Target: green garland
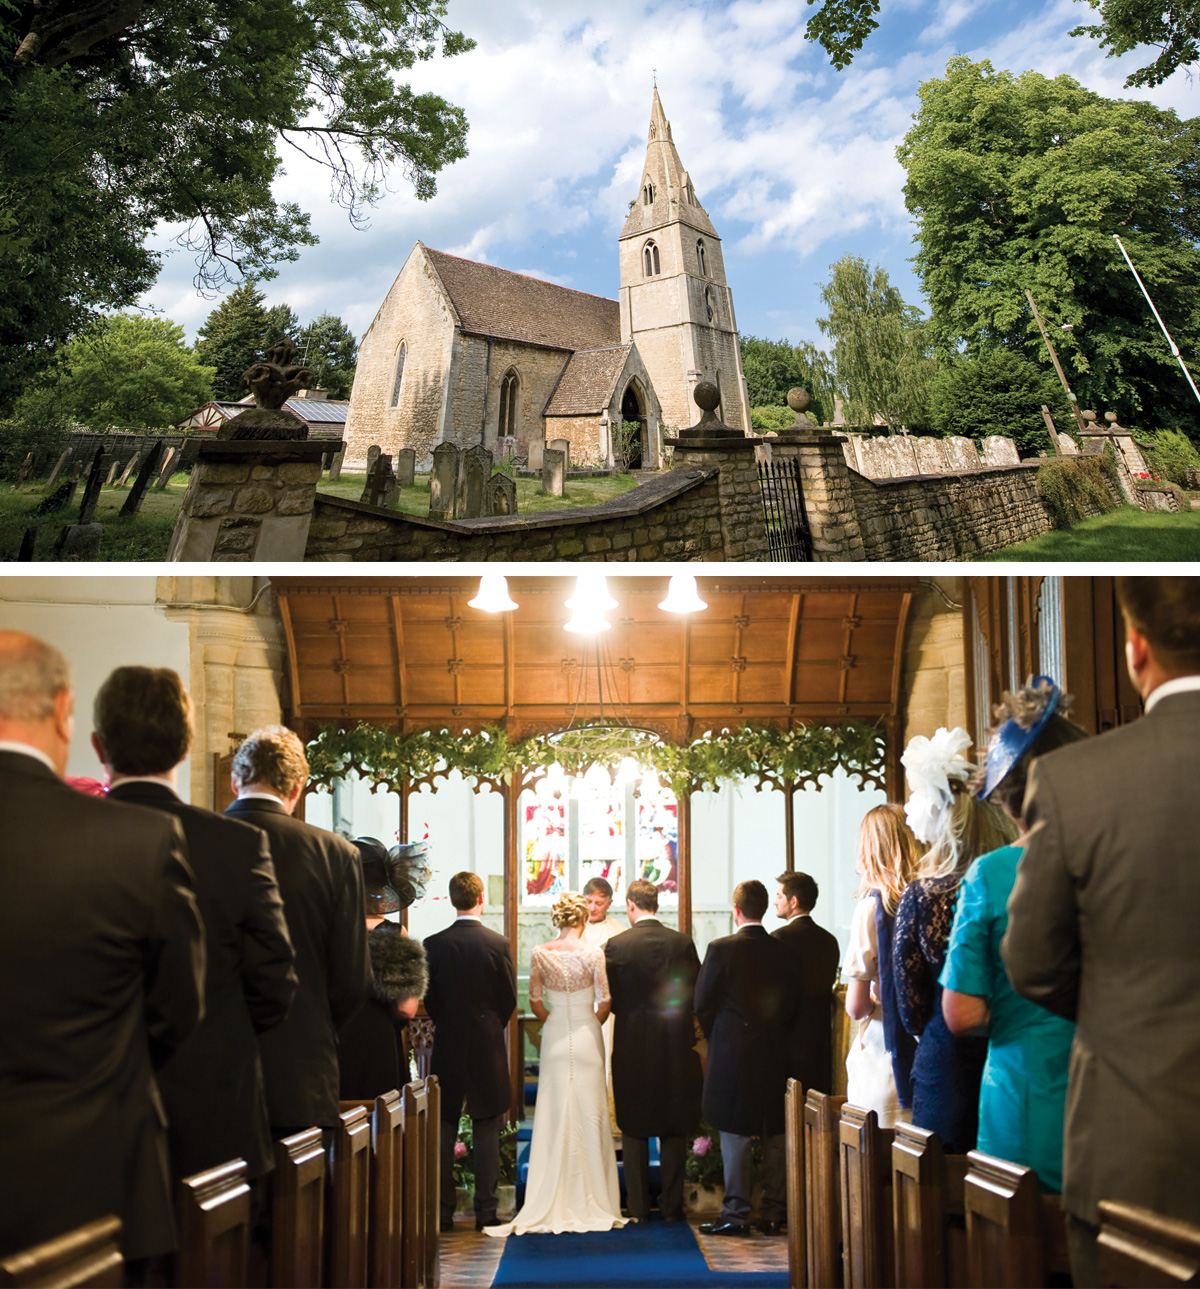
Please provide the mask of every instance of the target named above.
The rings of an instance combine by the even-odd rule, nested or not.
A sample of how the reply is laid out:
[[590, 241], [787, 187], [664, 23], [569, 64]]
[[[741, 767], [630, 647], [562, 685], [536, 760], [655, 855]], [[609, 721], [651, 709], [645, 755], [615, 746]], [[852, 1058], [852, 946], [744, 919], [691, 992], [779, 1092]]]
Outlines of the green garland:
[[[373, 786], [395, 791], [404, 782], [430, 782], [457, 770], [465, 777], [491, 781], [510, 780], [517, 771], [536, 769], [558, 761], [568, 773], [579, 774], [597, 759], [608, 759], [602, 744], [586, 752], [555, 745], [554, 736], [538, 735], [514, 741], [499, 727], [485, 727], [471, 733], [438, 729], [405, 733], [362, 722], [350, 728], [327, 726], [307, 745], [311, 786], [331, 788], [334, 782], [354, 773]], [[688, 791], [712, 791], [722, 783], [756, 780], [760, 788], [765, 783], [820, 786], [819, 779], [840, 768], [866, 785], [884, 786], [885, 737], [880, 725], [860, 723], [801, 726], [790, 730], [750, 725], [709, 734], [685, 746], [646, 741], [636, 750], [640, 763], [653, 768], [678, 796]], [[629, 741], [640, 742], [636, 732], [614, 734], [613, 753]]]

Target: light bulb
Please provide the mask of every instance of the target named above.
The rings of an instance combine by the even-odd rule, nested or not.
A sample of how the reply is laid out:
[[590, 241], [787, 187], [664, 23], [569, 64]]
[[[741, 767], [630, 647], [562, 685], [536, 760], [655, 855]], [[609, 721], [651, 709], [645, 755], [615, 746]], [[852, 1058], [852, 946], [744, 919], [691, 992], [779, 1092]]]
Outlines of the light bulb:
[[635, 781], [643, 774], [637, 760], [630, 756], [625, 756], [620, 762], [617, 770], [616, 785], [621, 786]]
[[574, 609], [571, 620], [564, 624], [564, 630], [574, 633], [586, 635], [598, 634], [611, 628], [611, 624], [605, 618], [602, 610], [586, 606], [582, 606]]
[[468, 602], [469, 606], [483, 611], [492, 613], [513, 610], [519, 607], [509, 596], [505, 575], [493, 573], [482, 574], [478, 592], [475, 598]]
[[709, 606], [699, 598], [695, 576], [690, 574], [678, 574], [671, 577], [667, 596], [658, 606], [661, 610], [678, 613], [687, 613], [703, 610]]
[[618, 602], [612, 598], [607, 589], [606, 575], [601, 572], [589, 570], [578, 575], [574, 594], [566, 603], [568, 608], [577, 609], [587, 606], [603, 612], [618, 607]]

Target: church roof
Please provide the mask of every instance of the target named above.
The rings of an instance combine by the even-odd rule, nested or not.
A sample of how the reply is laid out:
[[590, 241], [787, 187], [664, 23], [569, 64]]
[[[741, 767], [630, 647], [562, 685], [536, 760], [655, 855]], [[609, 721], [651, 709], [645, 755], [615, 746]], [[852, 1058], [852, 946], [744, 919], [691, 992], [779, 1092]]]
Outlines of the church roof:
[[571, 356], [547, 405], [544, 414], [548, 416], [567, 416], [599, 413], [607, 408], [632, 346], [628, 343], [611, 347], [576, 352]]
[[425, 248], [426, 253], [446, 292], [464, 332], [565, 350], [593, 349], [620, 342], [619, 306], [617, 301], [591, 295], [517, 273]]
[[[678, 220], [707, 236], [716, 238], [717, 234], [706, 212], [696, 199], [694, 189], [674, 144], [670, 124], [665, 115], [656, 87], [653, 94], [651, 118], [648, 131], [648, 143], [641, 184], [621, 232], [621, 240], [647, 233], [665, 224]], [[651, 200], [647, 201], [646, 182], [652, 186]]]

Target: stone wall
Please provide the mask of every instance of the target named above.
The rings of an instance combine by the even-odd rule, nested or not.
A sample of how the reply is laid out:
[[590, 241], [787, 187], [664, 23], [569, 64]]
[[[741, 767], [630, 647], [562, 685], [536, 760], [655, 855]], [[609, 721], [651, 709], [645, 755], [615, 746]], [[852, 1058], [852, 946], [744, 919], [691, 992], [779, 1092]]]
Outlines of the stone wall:
[[308, 561], [630, 561], [691, 561], [747, 558], [734, 552], [746, 544], [723, 530], [720, 470], [688, 467], [655, 476], [631, 491], [597, 506], [568, 509], [548, 514], [455, 521], [429, 520], [318, 494], [304, 558]]

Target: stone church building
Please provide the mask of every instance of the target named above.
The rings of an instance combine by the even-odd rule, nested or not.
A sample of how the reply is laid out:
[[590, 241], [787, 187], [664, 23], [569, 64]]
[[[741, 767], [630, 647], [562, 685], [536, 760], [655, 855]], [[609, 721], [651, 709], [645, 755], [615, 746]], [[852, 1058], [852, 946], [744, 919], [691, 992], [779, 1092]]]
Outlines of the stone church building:
[[[418, 465], [428, 468], [433, 448], [442, 442], [525, 453], [534, 442], [565, 437], [573, 462], [610, 466], [620, 454], [631, 468], [659, 468], [663, 435], [693, 424], [700, 416], [690, 396], [698, 381], [713, 381], [722, 392], [721, 416], [730, 425], [749, 433], [750, 419], [731, 292], [726, 282], [719, 236], [698, 200], [672, 139], [671, 128], [655, 89], [643, 176], [619, 238], [620, 291], [614, 301], [431, 249], [417, 241], [362, 341], [346, 425], [347, 464], [362, 467], [372, 443], [389, 452], [414, 448]], [[640, 426], [622, 448], [619, 433], [622, 422]]]

